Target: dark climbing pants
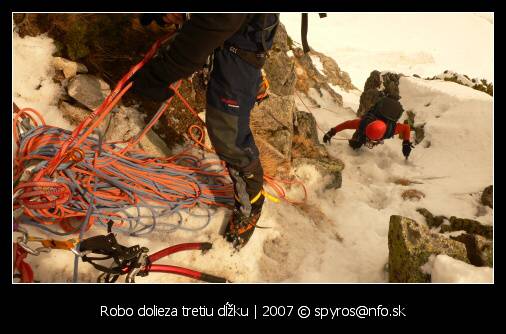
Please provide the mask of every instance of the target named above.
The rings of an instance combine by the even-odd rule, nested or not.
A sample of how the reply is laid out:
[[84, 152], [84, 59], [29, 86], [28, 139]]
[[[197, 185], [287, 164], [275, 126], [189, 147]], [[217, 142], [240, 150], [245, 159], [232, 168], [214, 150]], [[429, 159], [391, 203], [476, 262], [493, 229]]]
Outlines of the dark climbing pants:
[[259, 152], [254, 140], [249, 124], [251, 111], [254, 106], [258, 89], [261, 82], [261, 71], [247, 63], [236, 55], [223, 49], [214, 52], [213, 68], [211, 73], [207, 91], [206, 123], [210, 139], [219, 157], [226, 162], [228, 168], [234, 184], [236, 195], [243, 204], [246, 199], [246, 191], [248, 198], [248, 202], [261, 191], [263, 184], [263, 171], [259, 159]]

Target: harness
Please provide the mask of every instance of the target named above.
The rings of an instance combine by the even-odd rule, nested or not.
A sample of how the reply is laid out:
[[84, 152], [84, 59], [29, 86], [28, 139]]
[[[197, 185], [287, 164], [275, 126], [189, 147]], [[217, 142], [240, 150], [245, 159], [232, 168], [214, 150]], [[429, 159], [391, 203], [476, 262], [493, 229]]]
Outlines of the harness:
[[[235, 54], [248, 63], [256, 68], [261, 69], [265, 63], [270, 47], [268, 44], [272, 42], [278, 26], [279, 26], [279, 14], [250, 14], [246, 19], [243, 25], [236, 34], [242, 35], [249, 40], [257, 44], [258, 51], [252, 51], [241, 48], [230, 42], [225, 42], [223, 48]], [[269, 25], [268, 22], [270, 17], [274, 17], [274, 23]]]

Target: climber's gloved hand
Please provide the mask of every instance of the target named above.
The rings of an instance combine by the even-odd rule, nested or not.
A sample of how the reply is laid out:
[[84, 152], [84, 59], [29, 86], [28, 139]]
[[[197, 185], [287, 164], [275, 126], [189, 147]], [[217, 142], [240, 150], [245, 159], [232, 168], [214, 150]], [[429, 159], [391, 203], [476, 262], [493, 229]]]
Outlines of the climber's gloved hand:
[[156, 102], [162, 102], [174, 95], [174, 91], [170, 87], [170, 82], [166, 82], [160, 79], [155, 70], [161, 59], [155, 57], [147, 64], [135, 73], [130, 79], [133, 83], [132, 92]]
[[323, 140], [324, 143], [330, 144], [331, 139], [336, 133], [336, 132], [335, 128], [332, 128], [324, 135]]
[[359, 149], [362, 145], [362, 143], [358, 140], [351, 138], [353, 139], [348, 140], [348, 142], [351, 148], [355, 150]]
[[414, 145], [408, 140], [404, 140], [402, 146], [402, 152], [404, 156], [406, 159], [407, 160], [411, 152], [412, 148], [414, 148]]

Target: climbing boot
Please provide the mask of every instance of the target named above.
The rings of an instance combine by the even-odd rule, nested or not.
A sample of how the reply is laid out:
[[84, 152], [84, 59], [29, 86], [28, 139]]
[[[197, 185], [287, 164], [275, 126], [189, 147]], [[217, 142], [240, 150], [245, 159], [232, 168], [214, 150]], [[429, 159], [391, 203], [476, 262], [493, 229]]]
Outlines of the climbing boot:
[[260, 217], [264, 199], [262, 193], [259, 200], [251, 205], [251, 211], [249, 215], [244, 213], [237, 203], [235, 208], [226, 227], [224, 235], [227, 241], [232, 243], [234, 247], [238, 250], [243, 247], [244, 247], [251, 237], [257, 225], [257, 223]]

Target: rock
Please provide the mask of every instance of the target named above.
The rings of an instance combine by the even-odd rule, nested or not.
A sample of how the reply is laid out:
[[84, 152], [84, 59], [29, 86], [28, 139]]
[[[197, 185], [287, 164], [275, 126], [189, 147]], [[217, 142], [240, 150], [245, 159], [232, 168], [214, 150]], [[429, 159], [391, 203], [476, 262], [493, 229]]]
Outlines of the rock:
[[[105, 137], [106, 141], [120, 141], [129, 140], [145, 128], [145, 123], [142, 114], [134, 109], [122, 106], [118, 106], [118, 112], [112, 113], [110, 128]], [[157, 157], [166, 157], [171, 155], [170, 151], [163, 140], [151, 129], [141, 139], [138, 146], [147, 153]]]
[[274, 49], [274, 51], [282, 51], [286, 53], [287, 52], [291, 49], [289, 39], [285, 26], [280, 22], [276, 31], [276, 35], [274, 37], [273, 45], [272, 49]]
[[425, 136], [425, 131], [424, 126], [425, 128], [425, 123], [419, 124], [415, 124], [415, 118], [416, 114], [411, 110], [406, 110], [407, 119], [404, 122], [410, 125], [410, 127], [415, 133], [415, 144], [418, 144], [423, 141], [423, 140]]
[[309, 95], [310, 88], [312, 88], [323, 97], [323, 91], [326, 91], [328, 95], [332, 98], [333, 102], [339, 106], [343, 106], [342, 96], [337, 93], [330, 87], [328, 78], [324, 74], [320, 73], [313, 63], [309, 53], [307, 54], [297, 49], [294, 50], [296, 70], [297, 78], [296, 89], [306, 94], [307, 98], [315, 105], [317, 105], [316, 101]]
[[399, 87], [399, 83], [401, 75], [396, 73], [387, 72], [387, 73], [382, 74], [383, 90], [384, 93], [389, 96], [393, 98], [400, 99]]
[[303, 111], [296, 111], [294, 116], [294, 134], [302, 136], [308, 139], [315, 144], [320, 144], [317, 131], [317, 125], [315, 117], [310, 113]]
[[302, 111], [296, 111], [294, 117], [294, 133], [292, 147], [292, 158], [304, 157], [317, 159], [323, 157], [328, 157], [328, 153], [324, 145], [320, 143], [317, 130], [317, 125], [316, 120], [313, 114]]
[[[91, 111], [82, 107], [76, 106], [64, 101], [60, 101], [58, 107], [62, 114], [63, 118], [67, 120], [70, 124], [76, 126], [86, 119], [91, 113]], [[105, 131], [110, 118], [111, 118], [111, 114], [108, 114], [97, 128], [103, 132]]]
[[294, 94], [296, 81], [295, 66], [294, 60], [287, 55], [286, 53], [289, 49], [287, 42], [287, 34], [284, 26], [280, 23], [275, 36], [272, 50], [270, 52], [264, 67], [270, 86], [270, 91], [276, 95], [285, 96], [292, 95]]
[[481, 198], [481, 203], [491, 208], [493, 208], [493, 185], [489, 185], [491, 186], [486, 187], [483, 192]]
[[418, 201], [425, 197], [425, 194], [422, 192], [418, 190], [414, 189], [409, 189], [402, 192], [401, 197], [404, 199], [402, 200]]
[[[130, 139], [145, 127], [144, 121], [140, 113], [129, 108], [119, 106], [107, 115], [98, 127], [101, 132], [105, 134], [105, 142], [122, 141]], [[140, 140], [138, 146], [147, 153], [157, 157], [163, 157], [170, 156], [171, 153], [162, 139], [151, 130]], [[90, 115], [91, 111], [77, 106], [72, 105], [62, 100], [58, 106], [62, 113], [63, 117], [73, 125], [79, 125], [86, 117]]]
[[53, 57], [53, 65], [55, 69], [63, 71], [65, 78], [70, 78], [76, 76], [77, 73], [87, 73], [88, 71], [87, 67], [85, 65], [60, 57]]
[[491, 240], [487, 239], [482, 236], [468, 233], [466, 233], [456, 236], [451, 236], [452, 239], [461, 242], [465, 244], [468, 258], [471, 264], [478, 266], [486, 266], [493, 267], [493, 244]]
[[342, 171], [345, 166], [341, 160], [329, 158], [325, 158], [314, 159], [308, 158], [297, 158], [292, 161], [294, 167], [296, 167], [307, 164], [314, 166], [322, 175], [331, 175], [332, 177], [331, 181], [326, 185], [325, 189], [336, 189], [342, 187]]
[[261, 138], [271, 145], [285, 157], [290, 160], [292, 146], [293, 126], [293, 120], [295, 108], [295, 102], [293, 96], [272, 96], [259, 105], [255, 106], [252, 111], [250, 125], [255, 138]]
[[400, 74], [388, 72], [383, 74], [376, 70], [370, 73], [370, 75], [366, 81], [364, 86], [364, 90], [360, 98], [360, 104], [356, 115], [361, 116], [367, 112], [379, 99], [384, 94], [400, 100], [399, 86]]
[[357, 88], [352, 84], [351, 79], [348, 73], [344, 71], [342, 71], [334, 59], [325, 55], [322, 53], [312, 50], [311, 53], [315, 55], [319, 58], [322, 65], [324, 74], [328, 82], [332, 84], [340, 87], [347, 91], [352, 90], [357, 90]]
[[357, 111], [357, 116], [361, 117], [376, 104], [382, 95], [382, 94], [379, 90], [375, 89], [367, 89], [361, 94], [359, 102], [359, 107]]
[[479, 222], [475, 220], [470, 219], [458, 218], [452, 215], [449, 220], [449, 224], [447, 225], [445, 224], [441, 225], [441, 232], [465, 231], [465, 232], [473, 234], [477, 234], [486, 237], [484, 238], [492, 239], [493, 235], [493, 227], [490, 225], [484, 225]]
[[396, 215], [391, 215], [390, 220], [388, 239], [389, 255], [389, 281], [398, 283], [413, 282], [430, 282], [430, 275], [422, 271], [421, 267], [428, 262], [430, 255], [444, 254], [467, 263], [470, 263], [467, 257], [467, 253], [466, 248], [463, 243], [447, 238], [445, 236], [435, 233], [431, 233], [427, 227], [411, 219]]
[[91, 110], [96, 110], [111, 91], [109, 85], [103, 80], [91, 75], [85, 74], [79, 74], [70, 80], [67, 90], [68, 94], [77, 101]]
[[289, 175], [291, 164], [290, 157], [284, 155], [273, 146], [267, 142], [264, 138], [260, 137], [255, 137], [255, 142], [259, 150], [260, 154], [260, 160], [265, 174], [271, 176], [275, 175], [284, 177]]
[[442, 225], [447, 218], [446, 217], [441, 215], [439, 216], [434, 216], [431, 212], [424, 208], [419, 208], [415, 210], [425, 217], [427, 225], [431, 228], [440, 227], [438, 226]]

